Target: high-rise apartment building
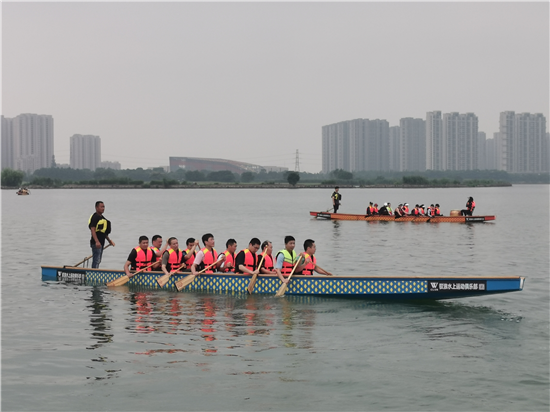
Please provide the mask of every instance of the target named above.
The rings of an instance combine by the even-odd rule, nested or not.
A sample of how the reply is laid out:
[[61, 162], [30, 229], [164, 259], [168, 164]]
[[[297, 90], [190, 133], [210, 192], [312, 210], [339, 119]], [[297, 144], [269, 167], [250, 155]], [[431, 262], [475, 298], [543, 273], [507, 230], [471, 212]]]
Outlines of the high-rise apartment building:
[[443, 138], [446, 144], [446, 170], [473, 170], [477, 168], [478, 158], [477, 153], [478, 131], [478, 118], [472, 113], [461, 114], [454, 112], [443, 115]]
[[401, 156], [400, 167], [393, 170], [408, 171], [426, 171], [426, 123], [424, 119], [402, 118], [400, 121], [400, 150]]
[[12, 118], [6, 118], [2, 117], [2, 168], [10, 167], [11, 168], [31, 173], [38, 169], [51, 167], [54, 153], [53, 119], [52, 115], [22, 114]]
[[524, 173], [543, 172], [548, 161], [545, 148], [546, 128], [546, 117], [539, 113], [534, 114], [528, 113], [516, 113], [512, 111], [507, 111], [500, 114], [499, 133], [502, 143], [502, 158], [503, 160], [502, 169], [512, 173]]
[[487, 169], [486, 165], [487, 163], [487, 154], [486, 147], [487, 143], [486, 134], [485, 132], [478, 132], [477, 145], [478, 158], [477, 165], [476, 169], [483, 170]]
[[389, 164], [390, 170], [394, 171], [401, 170], [401, 133], [400, 126], [389, 126]]
[[325, 174], [337, 169], [341, 169], [352, 172], [369, 170], [376, 171], [390, 170], [389, 163], [389, 123], [385, 120], [354, 119], [333, 124], [322, 127], [323, 157], [322, 169]]
[[101, 140], [99, 136], [75, 134], [70, 139], [70, 167], [74, 169], [89, 169], [93, 171], [100, 167], [101, 161]]
[[446, 170], [446, 146], [443, 137], [443, 125], [441, 111], [427, 112], [426, 119], [426, 170]]

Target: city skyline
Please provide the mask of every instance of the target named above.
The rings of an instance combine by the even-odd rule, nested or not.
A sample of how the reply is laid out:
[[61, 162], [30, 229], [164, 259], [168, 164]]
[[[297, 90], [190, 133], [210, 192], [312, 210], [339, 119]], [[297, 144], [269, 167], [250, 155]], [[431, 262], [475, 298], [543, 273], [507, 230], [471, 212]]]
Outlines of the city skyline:
[[[391, 127], [404, 117], [423, 118], [427, 111], [477, 113], [480, 129], [489, 136], [498, 131], [498, 113], [508, 110], [549, 115], [548, 3], [394, 3], [372, 2], [340, 3], [109, 3], [21, 3], [3, 2], [2, 9], [3, 36], [2, 59], [3, 79], [2, 114], [10, 118], [22, 113], [48, 113], [56, 120], [56, 162], [69, 163], [69, 137], [76, 133], [102, 136], [102, 160], [119, 160], [125, 169], [165, 164], [170, 155], [224, 158], [259, 164], [276, 164], [294, 169], [295, 151], [299, 149], [302, 170], [317, 173], [321, 168], [321, 148], [317, 143], [321, 126], [352, 118], [387, 119]], [[142, 148], [154, 143], [155, 149], [144, 152]]]

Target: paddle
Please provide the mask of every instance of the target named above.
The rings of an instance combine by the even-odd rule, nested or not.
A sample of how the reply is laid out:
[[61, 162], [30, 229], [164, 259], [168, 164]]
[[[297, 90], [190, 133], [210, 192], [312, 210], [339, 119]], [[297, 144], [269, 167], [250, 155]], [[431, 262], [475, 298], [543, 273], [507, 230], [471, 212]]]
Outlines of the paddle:
[[[131, 276], [125, 275], [122, 276], [112, 281], [107, 283], [106, 286], [120, 286], [125, 284], [129, 281], [130, 277]], [[153, 262], [152, 264], [146, 267], [141, 269], [133, 274], [132, 275], [131, 277], [135, 276], [136, 274], [140, 273], [153, 266], [156, 262]]]
[[[276, 294], [274, 295], [277, 297], [282, 297], [285, 293], [288, 286], [288, 283], [284, 283], [283, 281], [283, 283]], [[302, 258], [302, 256], [300, 255], [288, 278], [289, 283], [291, 278], [294, 272], [298, 266]]]
[[322, 268], [317, 264], [316, 265], [318, 269], [320, 269], [326, 273], [326, 276], [334, 276], [333, 274], [327, 271]]
[[334, 209], [334, 207], [331, 208], [325, 211], [327, 212], [324, 213], [327, 213]]
[[[88, 260], [94, 256], [92, 255], [91, 255], [75, 265], [72, 267], [77, 267], [81, 264], [87, 261]], [[108, 246], [103, 247], [103, 251], [104, 250], [112, 245], [110, 244], [106, 245]]]
[[206, 267], [195, 275], [191, 274], [180, 280], [176, 282], [176, 287], [178, 291], [180, 291], [188, 285], [193, 282], [196, 276], [203, 273], [204, 272], [214, 266], [218, 263], [220, 259], [218, 258], [215, 262], [210, 265]]
[[[247, 290], [249, 294], [252, 294], [257, 279], [258, 273], [254, 273], [249, 283]], [[265, 259], [266, 253], [265, 249], [267, 249], [267, 244], [262, 255], [262, 258], [258, 266], [257, 270], [260, 271], [264, 260]]]
[[178, 268], [174, 270], [169, 273], [157, 278], [157, 281], [160, 286], [160, 287], [164, 287], [167, 282], [168, 282], [171, 275], [179, 270], [185, 266], [185, 263], [182, 263]]

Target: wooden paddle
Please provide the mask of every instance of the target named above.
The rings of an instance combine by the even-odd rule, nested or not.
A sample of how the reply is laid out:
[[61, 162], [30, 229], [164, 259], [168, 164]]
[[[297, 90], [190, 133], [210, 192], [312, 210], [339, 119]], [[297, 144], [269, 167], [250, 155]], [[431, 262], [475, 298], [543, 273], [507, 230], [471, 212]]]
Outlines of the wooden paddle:
[[[122, 276], [106, 284], [108, 286], [120, 286], [125, 284], [129, 281], [130, 277], [131, 276], [125, 275]], [[153, 262], [152, 264], [134, 273], [131, 277], [135, 276], [136, 274], [140, 273], [153, 266], [156, 262]]]
[[161, 286], [159, 287], [164, 287], [167, 282], [168, 282], [171, 275], [178, 271], [185, 266], [185, 263], [182, 263], [178, 268], [174, 270], [169, 273], [157, 278], [157, 283]]
[[[283, 281], [283, 283], [278, 291], [275, 295], [277, 297], [282, 297], [285, 293], [288, 286], [288, 283], [284, 283]], [[300, 255], [288, 278], [289, 283], [291, 278], [294, 272], [298, 266], [302, 258], [302, 256]]]
[[[80, 262], [73, 266], [73, 267], [77, 267], [81, 264], [85, 262], [94, 256], [92, 255], [90, 255], [90, 256], [86, 258]], [[108, 246], [103, 247], [103, 251], [104, 250], [112, 245], [110, 244], [106, 245]]]
[[188, 285], [193, 282], [196, 276], [203, 273], [207, 270], [216, 265], [219, 261], [219, 259], [210, 265], [206, 267], [195, 275], [191, 274], [180, 280], [176, 282], [176, 286], [178, 291], [180, 291]]
[[[252, 277], [249, 283], [247, 290], [249, 294], [252, 294], [257, 278], [258, 274], [256, 272]], [[262, 258], [258, 266], [258, 271], [260, 270], [266, 255], [266, 252], [264, 251]], [[268, 245], [264, 248], [267, 249]]]

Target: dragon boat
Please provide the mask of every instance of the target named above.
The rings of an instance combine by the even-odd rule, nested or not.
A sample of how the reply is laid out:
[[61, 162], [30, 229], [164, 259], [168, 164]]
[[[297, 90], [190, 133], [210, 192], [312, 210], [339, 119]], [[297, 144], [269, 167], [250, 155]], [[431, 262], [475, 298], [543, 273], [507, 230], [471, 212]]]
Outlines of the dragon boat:
[[443, 222], [466, 223], [470, 223], [491, 221], [496, 219], [496, 216], [492, 215], [476, 216], [461, 216], [457, 215], [453, 216], [435, 216], [431, 217], [427, 216], [410, 216], [408, 215], [396, 218], [394, 215], [380, 215], [370, 216], [358, 214], [348, 214], [340, 213], [320, 212], [310, 211], [310, 215], [320, 219], [335, 220], [349, 220], [372, 221], [385, 221], [408, 222], [417, 222], [438, 223]]
[[[520, 276], [443, 276], [430, 275], [424, 276], [413, 275], [401, 276], [314, 276], [296, 275], [291, 278], [286, 294], [295, 295], [347, 297], [375, 299], [427, 299], [434, 300], [489, 295], [523, 290], [525, 278]], [[103, 285], [124, 275], [124, 270], [95, 269], [91, 268], [42, 266], [42, 280], [73, 282], [96, 286]], [[242, 274], [226, 273], [216, 273], [197, 276], [193, 282], [181, 291], [198, 291], [220, 293], [245, 294], [251, 278]], [[189, 275], [189, 273], [174, 274], [163, 288], [156, 282], [163, 272], [143, 272], [131, 277], [128, 283], [129, 287], [137, 287], [143, 289], [177, 291], [175, 282]], [[281, 281], [275, 275], [259, 275], [253, 293], [258, 294], [274, 295], [281, 285]]]

